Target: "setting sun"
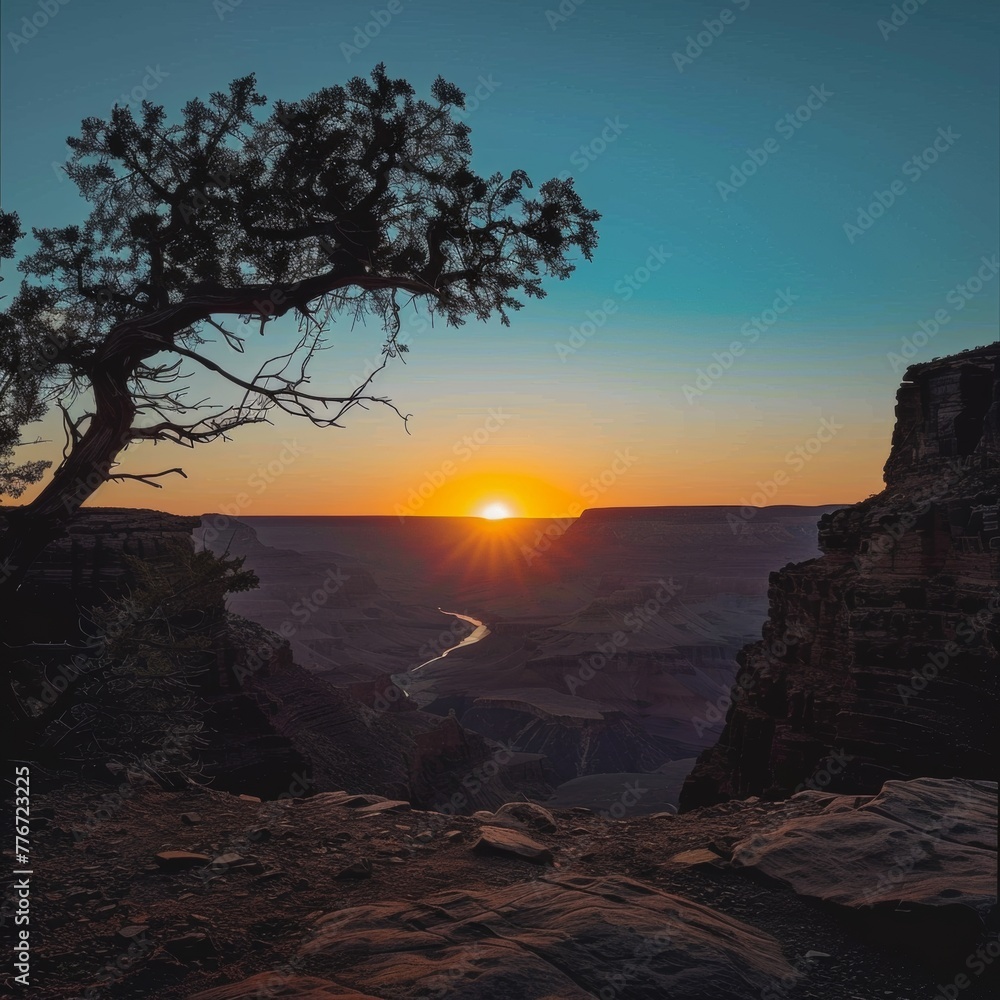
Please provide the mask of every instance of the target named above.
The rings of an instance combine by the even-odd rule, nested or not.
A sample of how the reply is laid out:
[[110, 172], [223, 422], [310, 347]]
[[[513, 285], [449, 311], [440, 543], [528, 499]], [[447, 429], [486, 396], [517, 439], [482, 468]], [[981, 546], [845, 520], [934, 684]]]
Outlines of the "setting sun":
[[492, 520], [497, 520], [507, 518], [512, 516], [512, 512], [508, 506], [501, 502], [492, 502], [482, 509], [480, 515], [484, 518]]

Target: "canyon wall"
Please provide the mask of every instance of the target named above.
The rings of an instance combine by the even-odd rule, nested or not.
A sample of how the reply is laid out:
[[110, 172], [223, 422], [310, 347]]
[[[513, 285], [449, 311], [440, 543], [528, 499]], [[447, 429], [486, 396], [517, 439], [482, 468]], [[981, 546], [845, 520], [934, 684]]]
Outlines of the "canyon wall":
[[[37, 640], [42, 637], [49, 641], [78, 638], [80, 610], [98, 605], [120, 594], [127, 575], [124, 556], [133, 556], [148, 561], [169, 559], [172, 547], [178, 544], [190, 545], [191, 533], [200, 523], [200, 518], [180, 516], [148, 509], [112, 508], [83, 508], [77, 514], [64, 536], [51, 542], [34, 563], [17, 595], [18, 615], [13, 618], [18, 635], [3, 638], [11, 642]], [[6, 508], [0, 507], [0, 528], [6, 527]]]
[[761, 641], [743, 649], [725, 727], [717, 745], [703, 753], [682, 791], [682, 809], [754, 795], [782, 798], [803, 788], [875, 794], [887, 779], [923, 776], [993, 778], [998, 771], [995, 753], [1000, 634], [1000, 343], [908, 368], [897, 394], [896, 421], [882, 492], [858, 504], [823, 516], [819, 523], [821, 557], [788, 566], [770, 575], [768, 616]]
[[[287, 639], [247, 618], [231, 613], [213, 639], [214, 666], [200, 678], [196, 713], [204, 727], [198, 757], [201, 779], [222, 790], [273, 798], [290, 792], [342, 790], [380, 793], [426, 805], [443, 802], [458, 813], [496, 806], [529, 790], [544, 796], [551, 790], [541, 759], [529, 754], [513, 754], [447, 720], [419, 711], [404, 698], [400, 704], [378, 697], [390, 680], [339, 687], [299, 666]], [[141, 509], [90, 508], [79, 511], [65, 536], [51, 543], [33, 566], [18, 596], [17, 636], [3, 636], [15, 648], [14, 675], [21, 704], [34, 709], [27, 719], [19, 712], [16, 720], [53, 785], [73, 777], [75, 765], [63, 759], [58, 749], [63, 718], [73, 711], [79, 678], [92, 668], [76, 669], [74, 656], [82, 653], [84, 664], [101, 643], [88, 641], [88, 610], [126, 593], [131, 581], [125, 555], [150, 563], [171, 561], [178, 545], [189, 546], [203, 519]], [[375, 585], [368, 574], [354, 568], [339, 596], [343, 606], [365, 605]], [[110, 770], [99, 761], [87, 763], [88, 776], [110, 781], [121, 769], [109, 756]]]

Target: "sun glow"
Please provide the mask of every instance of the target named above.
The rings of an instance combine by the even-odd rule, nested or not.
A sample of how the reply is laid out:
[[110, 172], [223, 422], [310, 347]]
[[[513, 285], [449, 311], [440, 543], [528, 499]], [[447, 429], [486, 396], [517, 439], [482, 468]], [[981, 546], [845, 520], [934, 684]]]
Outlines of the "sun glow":
[[501, 502], [492, 502], [483, 507], [480, 513], [481, 517], [491, 520], [498, 520], [510, 517], [512, 516], [512, 512], [508, 506]]

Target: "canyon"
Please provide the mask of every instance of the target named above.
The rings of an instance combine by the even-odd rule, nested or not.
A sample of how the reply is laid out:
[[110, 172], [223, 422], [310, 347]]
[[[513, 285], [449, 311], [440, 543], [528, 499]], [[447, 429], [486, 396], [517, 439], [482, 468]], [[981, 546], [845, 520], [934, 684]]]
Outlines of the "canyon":
[[[1000, 344], [909, 368], [899, 390], [884, 491], [848, 508], [604, 508], [567, 522], [418, 518], [184, 518], [152, 511], [88, 509], [31, 571], [16, 642], [47, 640], [15, 667], [16, 692], [41, 721], [37, 763], [33, 763], [36, 963], [45, 1000], [90, 995], [231, 1000], [254, 995], [405, 1000], [427, 997], [704, 998], [987, 998], [998, 986], [996, 739], [1000, 556]], [[70, 653], [87, 645], [88, 607], [131, 588], [129, 555], [165, 567], [191, 542], [252, 568], [261, 586], [229, 595], [198, 690], [203, 736], [196, 777], [165, 788], [136, 761], [107, 760], [82, 773], [58, 753], [70, 736], [50, 715], [76, 683]], [[442, 609], [486, 623], [488, 635], [463, 645], [473, 626]]]

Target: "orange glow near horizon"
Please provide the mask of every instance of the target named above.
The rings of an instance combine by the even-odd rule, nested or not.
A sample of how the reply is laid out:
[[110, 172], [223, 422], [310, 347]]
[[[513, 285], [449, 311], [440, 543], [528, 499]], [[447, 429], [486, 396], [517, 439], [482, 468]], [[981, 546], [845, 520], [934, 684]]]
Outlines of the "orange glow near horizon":
[[[645, 439], [637, 428], [625, 444], [622, 435], [581, 435], [573, 428], [544, 437], [513, 427], [466, 460], [457, 461], [454, 446], [459, 439], [452, 423], [430, 428], [423, 438], [402, 437], [394, 424], [359, 426], [355, 433], [333, 437], [329, 432], [295, 425], [249, 431], [232, 441], [177, 454], [171, 445], [134, 445], [122, 457], [122, 472], [146, 473], [182, 464], [188, 479], [176, 475], [160, 478], [158, 490], [133, 480], [105, 484], [88, 499], [85, 506], [152, 508], [183, 515], [221, 513], [231, 517], [320, 516], [481, 517], [497, 525], [514, 518], [573, 518], [589, 508], [622, 507], [793, 504], [852, 504], [882, 489], [881, 476], [891, 427], [886, 419], [854, 419], [815, 455], [800, 459], [793, 448], [813, 434], [817, 422], [807, 413], [789, 428], [746, 427], [728, 422], [712, 429], [677, 421]], [[53, 420], [39, 435], [58, 442], [59, 430]], [[29, 503], [40, 489], [34, 486], [19, 499]]]
[[[851, 504], [880, 491], [882, 485], [869, 470], [867, 476], [852, 469], [849, 460], [843, 460], [827, 475], [764, 495], [750, 475], [745, 476], [746, 487], [739, 491], [718, 480], [700, 484], [680, 476], [672, 482], [649, 481], [617, 484], [603, 493], [586, 493], [537, 477], [507, 473], [477, 474], [457, 478], [422, 496], [419, 475], [403, 488], [386, 482], [370, 483], [351, 482], [350, 489], [337, 489], [335, 484], [327, 484], [313, 469], [301, 477], [290, 473], [259, 492], [236, 477], [213, 483], [211, 469], [200, 470], [188, 479], [174, 478], [157, 491], [136, 482], [108, 483], [84, 503], [88, 507], [128, 507], [158, 509], [182, 515], [221, 513], [234, 517], [277, 516], [334, 516], [477, 517], [495, 525], [514, 518], [575, 518], [585, 509], [611, 507], [750, 505], [797, 504], [802, 505]], [[32, 495], [26, 494], [20, 502], [30, 501]]]

